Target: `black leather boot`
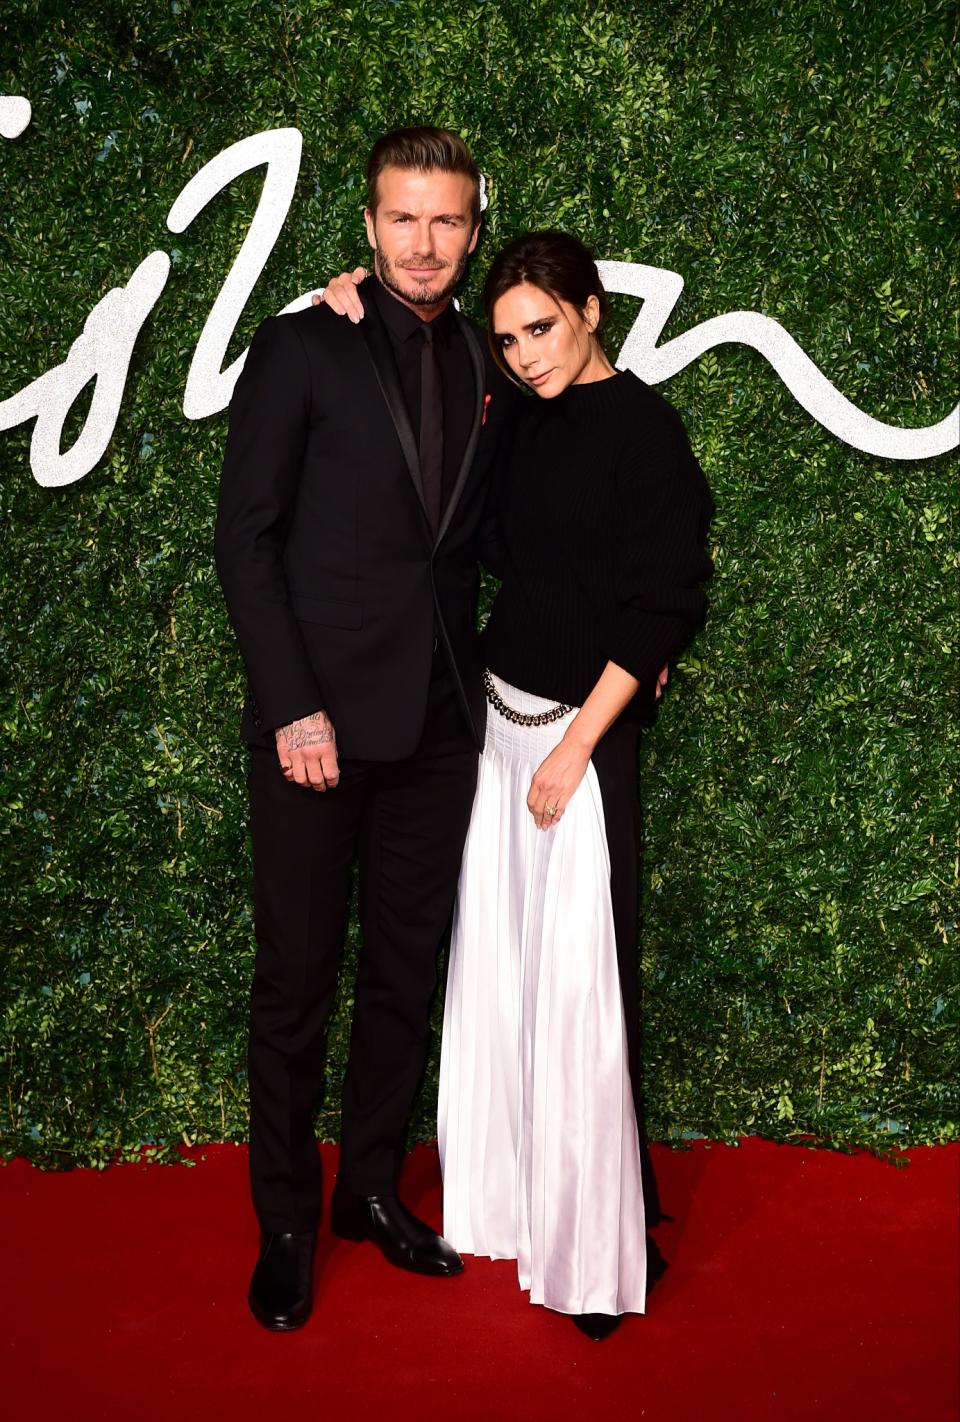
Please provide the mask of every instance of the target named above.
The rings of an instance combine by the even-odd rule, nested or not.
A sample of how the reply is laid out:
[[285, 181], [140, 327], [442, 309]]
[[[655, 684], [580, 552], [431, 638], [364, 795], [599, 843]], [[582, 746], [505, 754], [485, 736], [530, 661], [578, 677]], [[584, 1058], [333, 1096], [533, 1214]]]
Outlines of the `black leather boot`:
[[289, 1331], [301, 1327], [310, 1315], [312, 1304], [312, 1278], [316, 1234], [272, 1233], [262, 1232], [259, 1258], [250, 1283], [248, 1302], [254, 1316], [264, 1327], [274, 1331]]
[[448, 1277], [462, 1272], [464, 1265], [459, 1255], [445, 1240], [417, 1218], [394, 1195], [362, 1196], [335, 1189], [331, 1204], [330, 1222], [332, 1233], [343, 1239], [356, 1241], [369, 1240], [378, 1246], [386, 1259], [396, 1266], [416, 1273], [438, 1277]]

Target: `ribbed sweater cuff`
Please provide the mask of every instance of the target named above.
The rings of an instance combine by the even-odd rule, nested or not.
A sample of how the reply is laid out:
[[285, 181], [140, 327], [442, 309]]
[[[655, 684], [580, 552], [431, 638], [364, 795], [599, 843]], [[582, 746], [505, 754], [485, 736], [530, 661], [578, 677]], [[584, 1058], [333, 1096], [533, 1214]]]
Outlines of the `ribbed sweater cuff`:
[[636, 678], [643, 688], [654, 685], [663, 667], [677, 657], [693, 636], [697, 625], [686, 618], [664, 614], [634, 613], [621, 616], [606, 648], [608, 658]]

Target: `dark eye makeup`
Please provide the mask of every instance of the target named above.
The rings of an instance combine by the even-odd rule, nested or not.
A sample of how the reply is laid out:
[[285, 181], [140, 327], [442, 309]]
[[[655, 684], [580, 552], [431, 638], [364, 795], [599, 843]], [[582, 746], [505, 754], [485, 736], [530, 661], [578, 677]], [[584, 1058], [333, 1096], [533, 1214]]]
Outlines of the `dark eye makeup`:
[[[555, 323], [554, 318], [546, 318], [544, 320], [530, 324], [527, 328], [531, 334], [535, 336], [549, 332]], [[498, 344], [502, 350], [507, 348], [509, 344], [513, 343], [515, 338], [510, 334], [507, 334], [497, 337]]]

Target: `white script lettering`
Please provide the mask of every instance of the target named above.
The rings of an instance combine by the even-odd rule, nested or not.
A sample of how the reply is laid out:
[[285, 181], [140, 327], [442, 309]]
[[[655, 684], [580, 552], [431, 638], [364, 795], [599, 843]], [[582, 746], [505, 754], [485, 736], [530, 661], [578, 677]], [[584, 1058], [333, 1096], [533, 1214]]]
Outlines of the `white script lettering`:
[[[841, 441], [875, 456], [899, 460], [932, 458], [960, 445], [960, 404], [938, 424], [911, 430], [889, 425], [864, 413], [837, 390], [781, 324], [757, 312], [729, 312], [706, 321], [661, 345], [656, 344], [682, 293], [684, 280], [677, 272], [633, 263], [603, 261], [598, 264], [606, 290], [638, 297], [643, 303], [616, 361], [652, 385], [664, 383], [711, 348], [732, 342], [748, 345], [762, 354], [802, 407]], [[140, 331], [163, 290], [171, 267], [168, 255], [157, 250], [143, 260], [124, 287], [113, 288], [90, 313], [67, 358], [0, 404], [0, 431], [36, 418], [30, 453], [31, 469], [38, 484], [53, 487], [77, 481], [91, 471], [102, 457], [116, 427], [133, 349]], [[293, 127], [259, 132], [223, 150], [192, 177], [169, 209], [167, 224], [171, 231], [181, 233], [221, 190], [243, 172], [264, 164], [267, 170], [258, 205], [244, 241], [202, 328], [186, 382], [182, 410], [193, 421], [214, 415], [226, 408], [247, 353], [240, 354], [225, 371], [221, 368], [235, 326], [282, 229], [293, 198], [300, 166], [302, 135]], [[79, 394], [92, 378], [97, 384], [82, 432], [68, 452], [60, 451], [64, 422]], [[0, 136], [13, 139], [28, 126], [31, 108], [26, 98], [0, 97]], [[288, 303], [279, 315], [307, 307], [313, 294], [309, 290]]]
[[[245, 351], [225, 372], [220, 369], [236, 323], [280, 233], [294, 195], [302, 151], [302, 136], [296, 127], [260, 132], [231, 146], [205, 165], [188, 183], [174, 203], [166, 219], [169, 230], [180, 234], [220, 191], [246, 170], [266, 163], [267, 171], [258, 206], [239, 252], [210, 311], [198, 341], [185, 388], [183, 407], [186, 417], [195, 421], [217, 413], [226, 407], [245, 358]], [[311, 301], [309, 292], [284, 309], [297, 310]]]
[[[62, 486], [82, 479], [101, 459], [112, 436], [122, 402], [130, 360], [141, 327], [161, 294], [170, 268], [170, 259], [165, 252], [155, 251], [139, 265], [124, 288], [112, 288], [88, 315], [81, 335], [73, 342], [65, 362], [49, 370], [11, 398], [0, 403], [0, 429], [11, 428], [36, 418], [30, 449], [31, 468], [37, 483], [47, 487]], [[76, 399], [91, 379], [96, 380], [92, 402], [82, 430], [72, 447], [64, 454], [60, 449], [64, 423]]]
[[711, 318], [659, 346], [657, 342], [681, 294], [685, 282], [678, 273], [637, 264], [608, 261], [597, 263], [605, 290], [640, 297], [644, 305], [627, 335], [617, 361], [618, 368], [631, 370], [647, 383], [659, 386], [709, 350], [726, 342], [748, 345], [765, 357], [798, 402], [822, 425], [845, 443], [870, 454], [889, 459], [926, 459], [948, 452], [960, 443], [960, 405], [938, 424], [910, 430], [880, 422], [859, 409], [836, 389], [784, 327], [775, 320], [757, 312], [737, 311]]

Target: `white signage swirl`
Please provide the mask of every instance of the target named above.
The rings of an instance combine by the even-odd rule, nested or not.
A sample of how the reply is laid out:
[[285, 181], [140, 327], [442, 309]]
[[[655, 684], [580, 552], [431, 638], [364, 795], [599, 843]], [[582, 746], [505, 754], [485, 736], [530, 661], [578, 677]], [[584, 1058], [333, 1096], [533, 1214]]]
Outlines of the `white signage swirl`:
[[750, 346], [766, 358], [798, 402], [825, 428], [849, 445], [870, 454], [889, 459], [927, 459], [949, 451], [960, 443], [960, 405], [937, 425], [908, 429], [886, 424], [864, 413], [837, 390], [780, 322], [757, 312], [740, 311], [712, 317], [660, 346], [656, 343], [680, 296], [685, 282], [677, 272], [630, 263], [598, 262], [605, 289], [642, 298], [643, 305], [624, 342], [617, 361], [619, 368], [630, 369], [650, 385], [663, 384], [707, 351], [726, 342]]
[[0, 136], [9, 139], [13, 139], [19, 136], [29, 124], [32, 112], [30, 102], [22, 96], [2, 96], [0, 100]]
[[[799, 403], [830, 432], [854, 448], [887, 459], [928, 459], [960, 445], [960, 405], [936, 425], [907, 430], [875, 420], [841, 395], [781, 324], [757, 312], [733, 312], [715, 317], [660, 345], [656, 344], [685, 285], [679, 273], [640, 264], [606, 261], [598, 264], [606, 289], [640, 298], [643, 304], [618, 356], [618, 367], [632, 370], [649, 384], [662, 384], [714, 346], [732, 342], [748, 345], [764, 356]], [[81, 480], [101, 460], [117, 423], [131, 357], [139, 333], [161, 294], [170, 272], [170, 257], [159, 249], [145, 257], [124, 286], [114, 288], [94, 307], [64, 360], [0, 403], [0, 431], [36, 419], [29, 453], [32, 472], [39, 485], [57, 487]], [[187, 378], [183, 406], [185, 416], [196, 421], [226, 409], [246, 352], [223, 371], [222, 364], [235, 326], [282, 229], [293, 198], [300, 164], [303, 137], [296, 128], [281, 128], [253, 134], [222, 151], [191, 178], [170, 209], [166, 224], [172, 232], [182, 233], [213, 198], [243, 172], [264, 165], [266, 172], [258, 205], [244, 241], [202, 328]], [[70, 450], [61, 453], [62, 429], [72, 405], [91, 379], [97, 383], [83, 429]], [[13, 140], [30, 121], [30, 103], [22, 97], [0, 97], [0, 135]], [[310, 304], [312, 291], [294, 298], [279, 314], [300, 309]]]

